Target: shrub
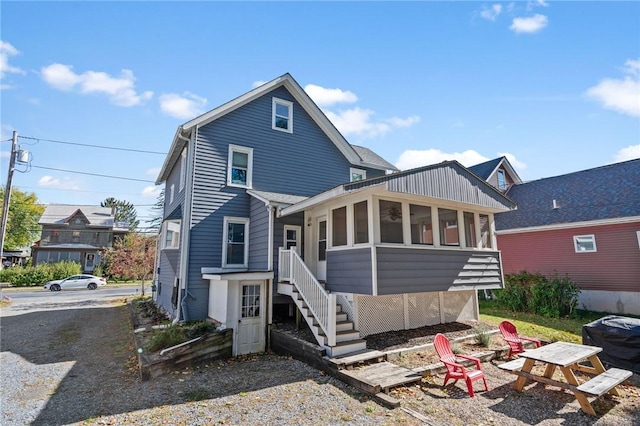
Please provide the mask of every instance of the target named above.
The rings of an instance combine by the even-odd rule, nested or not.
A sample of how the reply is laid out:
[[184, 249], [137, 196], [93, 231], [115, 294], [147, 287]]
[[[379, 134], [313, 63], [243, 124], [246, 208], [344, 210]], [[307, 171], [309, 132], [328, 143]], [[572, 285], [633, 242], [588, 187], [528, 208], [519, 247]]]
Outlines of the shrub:
[[475, 339], [476, 343], [483, 347], [489, 347], [491, 342], [492, 334], [489, 330], [481, 327], [474, 327], [472, 331], [475, 335]]
[[545, 280], [544, 276], [540, 274], [533, 274], [522, 270], [519, 274], [509, 274], [505, 276], [505, 288], [494, 292], [499, 302], [504, 306], [516, 312], [529, 312], [531, 308], [529, 304], [532, 298], [532, 288], [538, 283]]
[[67, 261], [65, 262], [40, 264], [35, 267], [15, 267], [3, 269], [0, 273], [0, 281], [4, 282], [8, 282], [17, 287], [28, 286], [39, 286], [50, 280], [67, 278], [67, 276], [81, 274], [81, 267], [79, 263]]
[[566, 316], [573, 313], [578, 301], [579, 290], [573, 282], [568, 277], [560, 278], [556, 276], [550, 280], [546, 280], [537, 284], [533, 287], [532, 304], [535, 313], [539, 314], [546, 317], [556, 318]]

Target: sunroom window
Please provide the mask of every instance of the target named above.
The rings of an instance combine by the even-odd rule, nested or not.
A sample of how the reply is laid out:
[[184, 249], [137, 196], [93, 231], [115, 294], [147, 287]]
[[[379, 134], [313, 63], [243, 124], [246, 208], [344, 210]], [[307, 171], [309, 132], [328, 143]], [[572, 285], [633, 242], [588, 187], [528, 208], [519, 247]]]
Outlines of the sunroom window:
[[369, 232], [368, 227], [368, 205], [367, 201], [362, 201], [354, 204], [354, 244], [368, 243], [369, 241], [368, 236]]
[[576, 253], [595, 252], [597, 251], [596, 246], [595, 235], [583, 235], [579, 236], [573, 236], [574, 241], [575, 251]]
[[341, 207], [332, 211], [332, 246], [342, 246], [347, 244], [347, 226], [346, 207]]
[[293, 103], [291, 102], [276, 98], [273, 98], [272, 111], [272, 129], [292, 133], [293, 131]]
[[411, 232], [412, 244], [426, 244], [433, 245], [433, 232], [431, 218], [431, 207], [427, 206], [417, 205], [410, 204], [410, 208]]
[[439, 208], [438, 211], [440, 234], [440, 241], [442, 245], [459, 245], [458, 223], [457, 218], [457, 211], [449, 209]]
[[227, 183], [232, 186], [251, 188], [252, 182], [252, 157], [253, 149], [245, 147], [233, 145], [229, 146], [228, 170]]
[[479, 217], [482, 248], [492, 248], [492, 240], [490, 230], [490, 224], [488, 215], [480, 214]]
[[380, 237], [382, 243], [403, 243], [402, 214], [402, 206], [400, 202], [396, 202], [384, 200], [380, 200], [379, 204], [380, 214]]
[[466, 247], [476, 247], [475, 223], [474, 218], [474, 214], [470, 212], [464, 212], [463, 215], [464, 218], [465, 242]]

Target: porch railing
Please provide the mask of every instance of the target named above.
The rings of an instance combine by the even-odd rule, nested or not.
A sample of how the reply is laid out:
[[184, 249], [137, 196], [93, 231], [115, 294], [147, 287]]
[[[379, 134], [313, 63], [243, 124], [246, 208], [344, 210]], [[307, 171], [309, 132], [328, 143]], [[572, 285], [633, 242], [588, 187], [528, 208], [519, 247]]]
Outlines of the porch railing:
[[324, 332], [327, 338], [327, 346], [336, 346], [336, 296], [327, 292], [311, 272], [294, 248], [287, 250], [279, 248], [279, 279], [282, 281], [287, 281], [294, 285], [313, 314], [320, 327]]

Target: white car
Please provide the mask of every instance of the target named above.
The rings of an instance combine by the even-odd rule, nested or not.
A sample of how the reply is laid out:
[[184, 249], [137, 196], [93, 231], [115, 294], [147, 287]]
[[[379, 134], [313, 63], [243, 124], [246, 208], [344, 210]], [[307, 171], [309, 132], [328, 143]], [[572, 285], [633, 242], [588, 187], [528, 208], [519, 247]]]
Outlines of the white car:
[[84, 274], [80, 275], [74, 275], [61, 280], [53, 280], [44, 284], [44, 290], [59, 291], [63, 289], [85, 289], [94, 290], [101, 286], [105, 286], [107, 283], [105, 278]]

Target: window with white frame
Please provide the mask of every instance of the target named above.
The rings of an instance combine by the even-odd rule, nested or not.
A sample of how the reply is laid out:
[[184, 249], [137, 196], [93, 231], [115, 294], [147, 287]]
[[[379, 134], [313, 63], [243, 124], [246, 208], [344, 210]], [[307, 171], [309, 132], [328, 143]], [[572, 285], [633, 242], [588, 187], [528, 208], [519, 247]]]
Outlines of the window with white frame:
[[175, 249], [179, 248], [180, 236], [180, 229], [181, 221], [177, 220], [165, 222], [164, 231], [164, 242], [163, 249]]
[[252, 161], [253, 149], [251, 148], [234, 145], [229, 145], [228, 162], [227, 185], [232, 186], [251, 188], [252, 186]]
[[501, 170], [501, 169], [497, 171], [497, 174], [498, 188], [502, 190], [505, 189], [506, 189], [507, 185], [506, 180], [506, 176], [504, 170]]
[[347, 211], [346, 207], [343, 207], [332, 210], [332, 247], [347, 245]]
[[170, 193], [169, 200], [169, 204], [172, 204], [174, 201], [175, 190], [175, 186], [173, 183], [170, 187]]
[[181, 192], [184, 188], [186, 179], [186, 166], [187, 150], [188, 149], [184, 148], [181, 155], [180, 176], [180, 188]]
[[595, 235], [591, 234], [592, 235], [582, 235], [573, 237], [574, 241], [575, 253], [597, 252], [596, 246]]
[[350, 168], [350, 182], [354, 182], [366, 179], [366, 170], [354, 168]]
[[224, 217], [224, 231], [223, 242], [224, 242], [222, 263], [224, 267], [246, 267], [248, 263], [248, 238], [249, 218]]
[[283, 99], [273, 98], [272, 107], [272, 129], [292, 133], [293, 131], [293, 102], [282, 100]]
[[353, 207], [354, 209], [354, 244], [369, 243], [368, 211], [368, 203], [366, 200], [361, 202], [355, 203]]

